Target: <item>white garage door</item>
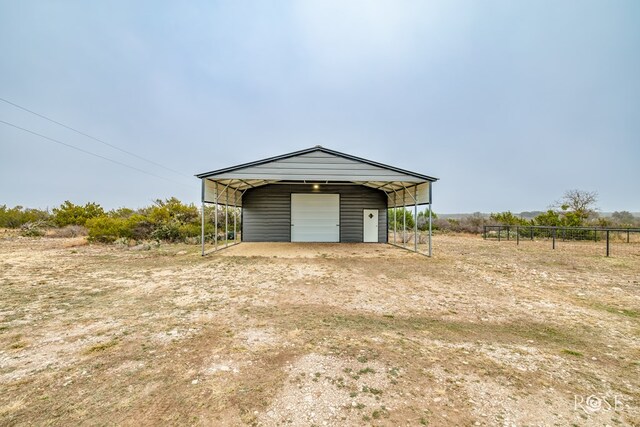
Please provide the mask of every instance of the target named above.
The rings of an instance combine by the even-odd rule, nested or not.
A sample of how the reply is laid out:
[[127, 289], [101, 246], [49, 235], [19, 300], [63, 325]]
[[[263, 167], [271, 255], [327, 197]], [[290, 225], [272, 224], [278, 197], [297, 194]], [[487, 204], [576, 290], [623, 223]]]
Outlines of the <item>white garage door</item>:
[[339, 220], [339, 194], [291, 194], [291, 242], [339, 242], [340, 233]]

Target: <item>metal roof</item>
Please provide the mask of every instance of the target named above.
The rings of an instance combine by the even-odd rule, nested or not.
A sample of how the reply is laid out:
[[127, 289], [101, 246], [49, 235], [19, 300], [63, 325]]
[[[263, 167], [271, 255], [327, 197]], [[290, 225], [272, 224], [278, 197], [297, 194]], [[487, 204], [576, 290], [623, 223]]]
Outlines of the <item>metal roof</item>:
[[209, 199], [208, 194], [214, 191], [219, 196], [221, 191], [234, 190], [234, 200], [225, 195], [227, 204], [236, 205], [242, 202], [235, 200], [236, 191], [243, 192], [250, 188], [277, 183], [334, 183], [357, 184], [381, 190], [396, 197], [402, 192], [407, 192], [410, 187], [414, 189], [407, 195], [424, 200], [429, 196], [429, 183], [435, 182], [437, 178], [417, 173], [332, 150], [319, 146], [307, 149], [199, 174], [194, 176], [203, 180], [203, 200]]
[[340, 152], [323, 147], [318, 145], [314, 147], [264, 159], [229, 167], [194, 175], [198, 178], [206, 178], [225, 173], [235, 171], [246, 168], [265, 164], [276, 161], [290, 158], [314, 152], [322, 152], [347, 159], [375, 166], [400, 173], [413, 176], [422, 180], [434, 182], [438, 180], [438, 178], [416, 173], [392, 166]]

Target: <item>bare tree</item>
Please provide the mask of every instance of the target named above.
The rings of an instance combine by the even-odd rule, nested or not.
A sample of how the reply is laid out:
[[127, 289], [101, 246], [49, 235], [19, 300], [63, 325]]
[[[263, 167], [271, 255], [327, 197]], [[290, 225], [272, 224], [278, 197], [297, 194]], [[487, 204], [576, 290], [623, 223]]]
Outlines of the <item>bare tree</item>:
[[565, 192], [561, 200], [556, 202], [555, 206], [560, 208], [562, 211], [571, 213], [581, 220], [587, 220], [591, 215], [595, 214], [597, 209], [596, 204], [598, 196], [597, 192], [573, 189]]

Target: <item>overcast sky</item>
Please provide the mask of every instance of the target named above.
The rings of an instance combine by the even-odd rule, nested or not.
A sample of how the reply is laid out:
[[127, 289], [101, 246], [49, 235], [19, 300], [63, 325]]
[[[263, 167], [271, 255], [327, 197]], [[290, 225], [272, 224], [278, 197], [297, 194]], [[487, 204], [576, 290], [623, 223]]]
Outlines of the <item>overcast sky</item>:
[[177, 174], [115, 150], [0, 101], [0, 119], [167, 179], [160, 179], [69, 148], [0, 123], [0, 204], [53, 207], [68, 199], [79, 204], [94, 200], [107, 208], [148, 205], [153, 199], [175, 196], [190, 202], [200, 201], [200, 186], [194, 174], [318, 145], [441, 178], [434, 186], [434, 211], [443, 213], [542, 210], [571, 188], [598, 191], [600, 209], [640, 211], [640, 1], [510, 1], [356, 1], [332, 0], [191, 2], [0, 0], [0, 97], [182, 173]]

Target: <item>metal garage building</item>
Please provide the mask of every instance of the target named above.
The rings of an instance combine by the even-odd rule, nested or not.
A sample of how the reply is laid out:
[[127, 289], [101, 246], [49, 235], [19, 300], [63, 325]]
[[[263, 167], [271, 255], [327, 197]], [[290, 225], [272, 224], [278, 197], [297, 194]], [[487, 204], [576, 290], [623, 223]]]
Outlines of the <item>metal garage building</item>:
[[[321, 147], [319, 146], [308, 149], [196, 175], [202, 181], [202, 204], [211, 204], [240, 208], [242, 213], [241, 240], [247, 242], [388, 242], [389, 231], [387, 209], [413, 206], [416, 213], [419, 205], [432, 205], [432, 183], [438, 179]], [[431, 218], [429, 214], [428, 254], [431, 255]], [[205, 249], [204, 242], [204, 214], [202, 228], [203, 254]], [[216, 232], [214, 248], [218, 249], [218, 237]], [[418, 242], [415, 238], [413, 250], [418, 251]], [[226, 220], [225, 229], [229, 231], [230, 226]], [[406, 238], [401, 240], [406, 248]], [[234, 231], [234, 243], [238, 242]]]

